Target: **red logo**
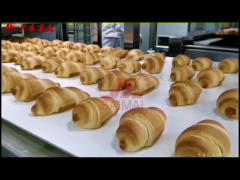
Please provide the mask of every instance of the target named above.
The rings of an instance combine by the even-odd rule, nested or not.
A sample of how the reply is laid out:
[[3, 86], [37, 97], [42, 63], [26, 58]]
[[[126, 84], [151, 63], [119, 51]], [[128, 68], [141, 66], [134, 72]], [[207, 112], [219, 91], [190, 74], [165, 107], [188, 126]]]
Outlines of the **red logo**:
[[[39, 24], [37, 28], [37, 25], [32, 24], [28, 26], [25, 25], [27, 24], [22, 24], [21, 29], [20, 27], [20, 32], [22, 33], [27, 31], [32, 33], [35, 32], [40, 32], [38, 33], [47, 32], [53, 32], [53, 29], [52, 24], [48, 24], [47, 28], [46, 29], [44, 24]], [[6, 24], [8, 25], [4, 28], [4, 32], [7, 33], [15, 33], [16, 31], [16, 26], [15, 28], [14, 24]]]

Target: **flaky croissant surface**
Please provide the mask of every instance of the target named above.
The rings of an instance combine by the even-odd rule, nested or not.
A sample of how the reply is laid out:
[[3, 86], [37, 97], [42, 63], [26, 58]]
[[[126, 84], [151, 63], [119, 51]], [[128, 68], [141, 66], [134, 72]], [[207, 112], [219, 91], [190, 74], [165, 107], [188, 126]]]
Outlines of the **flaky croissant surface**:
[[200, 71], [211, 68], [213, 63], [211, 59], [204, 57], [197, 57], [199, 58], [195, 58], [192, 63], [192, 68], [196, 71]]
[[159, 86], [159, 82], [158, 79], [151, 75], [147, 74], [139, 73], [141, 74], [139, 74], [132, 76], [127, 80], [126, 85], [127, 91], [131, 93], [132, 94], [141, 96], [155, 89]]
[[90, 97], [87, 93], [77, 88], [73, 87], [63, 87], [65, 88], [57, 87], [51, 87], [53, 88], [49, 88], [36, 99], [36, 103], [32, 106], [31, 110], [33, 115], [38, 116], [45, 115], [49, 115], [54, 113], [63, 112], [68, 110], [78, 105], [81, 101], [86, 99]]
[[108, 72], [109, 71], [105, 69], [100, 67], [99, 68], [95, 67], [88, 67], [88, 69], [87, 67], [81, 75], [80, 78], [81, 83], [86, 85], [89, 84], [94, 84], [98, 82], [98, 80], [102, 79]]
[[189, 65], [190, 61], [190, 57], [186, 55], [182, 54], [177, 55], [173, 60], [172, 63], [173, 66], [182, 65]]
[[141, 70], [141, 65], [138, 61], [132, 60], [122, 59], [122, 60], [118, 62], [117, 66], [119, 70], [130, 74], [138, 72]]
[[213, 87], [220, 86], [224, 79], [225, 78], [223, 72], [218, 69], [207, 69], [202, 71], [198, 74], [197, 78], [200, 85], [204, 88], [211, 88]]
[[108, 55], [106, 56], [101, 58], [100, 61], [101, 67], [105, 68], [106, 69], [112, 69], [116, 68], [117, 64], [120, 60], [118, 57], [112, 55]]
[[59, 58], [49, 58], [43, 62], [42, 65], [42, 69], [44, 73], [48, 73], [55, 72], [57, 68], [59, 65], [60, 64], [65, 61]]
[[144, 53], [139, 49], [132, 49], [129, 51], [128, 52], [125, 58], [128, 59], [134, 60], [138, 61], [143, 59], [144, 57]]
[[218, 98], [216, 104], [218, 112], [223, 116], [229, 119], [239, 119], [239, 90], [237, 89], [231, 89], [224, 91]]
[[219, 69], [224, 73], [235, 73], [239, 71], [239, 60], [235, 58], [227, 58], [223, 60], [222, 60], [219, 65]]
[[41, 56], [33, 56], [25, 58], [21, 61], [20, 65], [23, 70], [29, 70], [41, 68], [42, 64], [43, 61], [44, 63], [44, 58]]
[[35, 99], [40, 95], [46, 90], [49, 88], [59, 86], [59, 84], [47, 79], [40, 79], [32, 78], [29, 78], [25, 79], [21, 79], [19, 83], [12, 91], [13, 95], [15, 96], [17, 100], [27, 102], [33, 101]]
[[56, 69], [55, 73], [57, 76], [58, 77], [63, 78], [67, 78], [77, 76], [81, 74], [85, 69], [85, 65], [83, 63], [79, 63], [68, 61], [66, 62], [64, 62], [58, 65], [58, 67]]
[[112, 70], [114, 71], [109, 71], [102, 79], [98, 81], [98, 89], [104, 91], [117, 91], [122, 90], [126, 88], [126, 84], [128, 77], [129, 79], [129, 74], [127, 73], [116, 70]]
[[126, 151], [137, 151], [145, 147], [152, 146], [155, 142], [162, 134], [164, 130], [166, 121], [166, 116], [164, 112], [160, 109], [155, 107], [150, 107], [148, 108], [138, 108], [132, 109], [123, 114], [120, 120], [120, 124], [117, 130], [116, 135], [119, 142], [119, 144], [120, 148]]
[[203, 120], [192, 126], [183, 131], [179, 136], [176, 141], [175, 151], [175, 155], [179, 157], [224, 157], [228, 156], [231, 152], [231, 141], [227, 131], [226, 130], [223, 125], [222, 125], [216, 121], [212, 120]]
[[196, 103], [197, 100], [201, 93], [201, 88], [199, 84], [191, 80], [187, 80], [189, 81], [181, 82], [177, 82], [172, 84], [169, 91], [169, 100], [171, 105], [174, 106], [179, 106], [188, 105]]
[[183, 65], [179, 66], [174, 66], [171, 71], [170, 77], [172, 81], [178, 82], [182, 82], [188, 80], [189, 80], [193, 77], [195, 72], [194, 72], [193, 68], [187, 65]]
[[152, 53], [150, 54], [145, 56], [144, 58], [144, 62], [142, 66], [142, 70], [143, 69], [148, 72], [151, 73], [160, 73], [162, 71], [165, 61], [165, 56], [159, 53]]
[[75, 125], [81, 128], [88, 129], [94, 129], [102, 127], [108, 120], [117, 113], [119, 109], [119, 102], [110, 97], [102, 97], [100, 98], [90, 98], [83, 101], [76, 107], [73, 109], [72, 116], [73, 121]]

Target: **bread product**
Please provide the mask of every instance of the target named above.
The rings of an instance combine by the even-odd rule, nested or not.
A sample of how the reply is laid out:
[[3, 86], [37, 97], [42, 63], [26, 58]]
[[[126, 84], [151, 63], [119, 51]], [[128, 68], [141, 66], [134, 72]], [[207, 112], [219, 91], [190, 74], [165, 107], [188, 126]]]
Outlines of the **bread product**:
[[219, 122], [212, 120], [203, 120], [192, 126], [191, 126], [182, 132], [179, 136], [176, 141], [175, 152], [176, 156], [181, 157], [224, 157], [229, 156], [229, 155], [231, 151], [231, 141], [227, 131], [226, 130], [223, 125], [222, 126]]
[[227, 58], [223, 60], [222, 60], [219, 65], [219, 69], [224, 73], [235, 73], [239, 71], [239, 60], [235, 58]]
[[100, 61], [101, 66], [106, 69], [112, 69], [116, 68], [117, 64], [120, 60], [119, 58], [112, 55], [108, 55], [106, 56], [101, 58]]
[[2, 65], [2, 72], [3, 74], [6, 73], [13, 71], [18, 72], [18, 70], [17, 69], [13, 67], [9, 67], [4, 65]]
[[195, 58], [192, 63], [192, 68], [196, 71], [200, 71], [211, 68], [213, 63], [211, 59], [204, 57], [197, 57], [199, 58]]
[[144, 53], [139, 49], [132, 49], [129, 51], [128, 52], [125, 58], [127, 59], [136, 60], [136, 61], [141, 60], [144, 58]]
[[77, 76], [81, 74], [85, 69], [85, 65], [83, 63], [79, 63], [73, 62], [67, 61], [69, 62], [64, 62], [58, 65], [57, 69], [56, 69], [55, 73], [57, 76], [58, 77], [63, 78], [67, 78]]
[[199, 84], [191, 80], [187, 80], [189, 81], [181, 82], [176, 82], [171, 85], [169, 92], [169, 100], [171, 105], [174, 106], [181, 106], [188, 105], [196, 103], [197, 100], [201, 93], [201, 88]]
[[202, 71], [198, 74], [197, 79], [198, 77], [198, 81], [203, 88], [210, 88], [218, 86], [220, 86], [224, 79], [224, 75], [223, 72], [218, 69], [207, 69]]
[[8, 70], [6, 73], [6, 69], [2, 76], [2, 93], [11, 93], [14, 88], [19, 84], [21, 79], [32, 78], [37, 78], [34, 75], [26, 73], [20, 73], [14, 70]]
[[132, 76], [127, 80], [126, 85], [127, 90], [132, 94], [141, 96], [155, 89], [159, 86], [159, 82], [158, 79], [151, 75], [147, 74], [139, 73], [141, 74], [139, 74]]
[[57, 87], [51, 87], [53, 88], [49, 88], [36, 99], [36, 103], [32, 106], [31, 110], [33, 115], [38, 116], [45, 115], [49, 115], [55, 113], [63, 112], [75, 107], [76, 106], [83, 100], [88, 99], [90, 96], [85, 92], [75, 87], [63, 87], [65, 88]]
[[32, 78], [28, 78], [26, 79], [21, 79], [19, 83], [12, 91], [13, 95], [15, 96], [17, 100], [27, 102], [33, 101], [35, 99], [40, 95], [46, 90], [51, 87], [55, 87], [60, 85], [59, 84], [47, 79], [40, 79]]
[[56, 57], [66, 60], [67, 54], [71, 51], [67, 48], [60, 48], [62, 49], [58, 49], [56, 52]]
[[90, 98], [83, 101], [81, 101], [79, 105], [73, 109], [72, 116], [73, 121], [75, 125], [81, 128], [88, 129], [94, 129], [102, 127], [106, 122], [110, 120], [111, 117], [115, 115], [118, 112], [119, 108], [119, 102], [110, 97], [102, 97], [100, 98]]
[[166, 116], [164, 112], [160, 109], [155, 107], [151, 107], [147, 108], [138, 108], [132, 109], [123, 114], [120, 120], [120, 124], [117, 130], [116, 135], [119, 142], [119, 144], [120, 148], [126, 151], [137, 151], [145, 147], [148, 147], [153, 145], [156, 141], [162, 134], [164, 130], [166, 121]]
[[102, 79], [98, 81], [98, 89], [104, 91], [117, 91], [125, 89], [126, 85], [126, 82], [129, 77], [129, 74], [127, 73], [116, 70], [112, 70], [114, 71], [109, 71]]
[[91, 65], [95, 64], [99, 62], [99, 59], [97, 55], [91, 52], [85, 52], [83, 58], [83, 63], [85, 63], [87, 65]]
[[138, 61], [132, 60], [122, 59], [122, 60], [118, 62], [117, 66], [119, 70], [130, 74], [135, 73], [141, 71], [141, 65]]
[[97, 83], [97, 81], [103, 78], [108, 72], [106, 69], [99, 67], [100, 68], [94, 67], [88, 67], [88, 69], [87, 67], [81, 75], [80, 78], [81, 83], [85, 85], [89, 84], [93, 84]]
[[41, 68], [42, 64], [42, 63], [44, 60], [45, 59], [41, 56], [29, 56], [31, 57], [27, 57], [23, 59], [22, 60], [20, 63], [20, 65], [23, 71], [24, 70], [29, 70]]
[[112, 55], [121, 59], [125, 58], [128, 52], [128, 51], [121, 48], [113, 48], [112, 51]]
[[69, 52], [66, 56], [66, 60], [76, 62], [84, 62], [84, 56], [83, 58], [84, 54], [84, 53], [80, 51], [73, 51]]
[[218, 98], [216, 104], [218, 112], [223, 116], [230, 119], [239, 119], [239, 90], [237, 89], [231, 89], [224, 91]]
[[49, 58], [45, 60], [42, 64], [42, 69], [44, 73], [50, 73], [55, 72], [57, 68], [59, 65], [60, 64], [64, 62], [65, 61], [59, 58]]
[[194, 76], [194, 72], [193, 68], [187, 65], [182, 65], [180, 66], [174, 66], [171, 71], [170, 77], [172, 81], [179, 82], [180, 82], [184, 81], [189, 80]]
[[186, 55], [180, 54], [178, 55], [173, 59], [172, 64], [173, 66], [180, 65], [189, 65], [190, 61], [190, 57]]
[[56, 55], [56, 49], [53, 47], [45, 47], [43, 50], [41, 55], [47, 58], [55, 57]]
[[165, 62], [165, 56], [159, 53], [153, 53], [146, 55], [144, 58], [144, 63], [142, 65], [142, 69], [150, 73], [161, 73], [162, 70]]
[[88, 52], [97, 53], [99, 53], [100, 49], [100, 47], [98, 45], [94, 44], [90, 44], [86, 46]]

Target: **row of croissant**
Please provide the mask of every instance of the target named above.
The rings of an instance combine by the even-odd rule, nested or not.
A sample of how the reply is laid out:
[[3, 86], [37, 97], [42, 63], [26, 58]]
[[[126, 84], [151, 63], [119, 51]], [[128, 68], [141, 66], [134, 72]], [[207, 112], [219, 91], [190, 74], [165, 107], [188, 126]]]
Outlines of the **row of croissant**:
[[[35, 100], [35, 104], [31, 108], [32, 114], [36, 116], [43, 115], [49, 115], [66, 111], [73, 108], [72, 113], [72, 120], [77, 127], [91, 129], [101, 128], [107, 122], [119, 111], [119, 102], [110, 97], [99, 97], [101, 98], [92, 97], [87, 93], [75, 87], [60, 87], [59, 84], [47, 79], [39, 79], [30, 74], [20, 73], [14, 68], [9, 68], [3, 65], [3, 74], [8, 74], [9, 79], [3, 78], [3, 87], [7, 86], [15, 97], [21, 101], [31, 101]], [[152, 107], [147, 108], [134, 108], [124, 113], [121, 118], [119, 126], [116, 133], [119, 143], [120, 148], [126, 151], [137, 151], [145, 147], [152, 146], [161, 136], [164, 130], [167, 117], [165, 113], [160, 108]], [[225, 128], [219, 122], [212, 120], [204, 120], [188, 128], [180, 134], [176, 142], [175, 152], [177, 156], [228, 156], [231, 151], [231, 143], [230, 138]], [[238, 90], [229, 90], [220, 95], [217, 101], [217, 107], [219, 112], [228, 115], [232, 115], [234, 111], [238, 113]], [[172, 85], [169, 94], [169, 99], [171, 103], [178, 99], [183, 100], [194, 93], [189, 90], [184, 90], [185, 87], [189, 88], [193, 85], [193, 90], [197, 90], [200, 86], [196, 86], [190, 79], [182, 84], [178, 81]], [[182, 97], [178, 96], [179, 93], [183, 93]], [[178, 95], [173, 96], [174, 92]]]

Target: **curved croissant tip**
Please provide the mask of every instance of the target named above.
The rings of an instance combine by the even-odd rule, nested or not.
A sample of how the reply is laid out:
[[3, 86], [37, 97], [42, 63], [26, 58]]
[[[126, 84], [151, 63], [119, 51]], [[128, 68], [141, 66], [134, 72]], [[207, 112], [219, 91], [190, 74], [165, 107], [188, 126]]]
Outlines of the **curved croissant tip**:
[[122, 150], [126, 150], [127, 149], [127, 145], [125, 141], [123, 140], [122, 139], [119, 143], [119, 145]]
[[11, 90], [13, 95], [16, 95], [17, 91], [17, 90], [18, 89], [14, 88]]
[[126, 85], [126, 89], [129, 91], [133, 90], [135, 86], [135, 81], [133, 80], [128, 80]]
[[177, 98], [173, 95], [172, 94], [169, 98], [169, 100], [172, 106], [177, 106], [178, 105], [177, 100]]
[[146, 67], [146, 64], [144, 62], [141, 66], [143, 70], [144, 69], [145, 71]]
[[86, 79], [85, 76], [81, 76], [80, 79], [81, 82], [84, 83]]
[[232, 107], [228, 107], [227, 109], [226, 107], [225, 113], [226, 117], [230, 118], [234, 118], [232, 119], [236, 118], [237, 113], [236, 109]]
[[172, 81], [175, 81], [176, 79], [176, 77], [174, 73], [171, 73], [170, 77]]

